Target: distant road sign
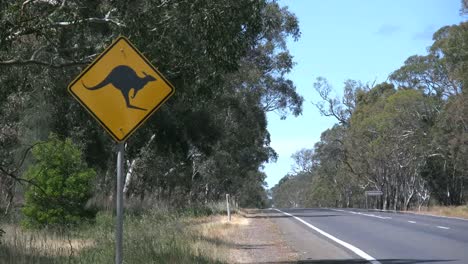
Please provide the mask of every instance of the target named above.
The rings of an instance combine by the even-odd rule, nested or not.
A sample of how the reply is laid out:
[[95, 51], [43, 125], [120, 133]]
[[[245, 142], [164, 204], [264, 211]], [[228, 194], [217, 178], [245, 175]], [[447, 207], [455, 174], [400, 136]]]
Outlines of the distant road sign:
[[91, 113], [116, 141], [123, 142], [174, 93], [175, 89], [162, 75], [130, 42], [127, 38], [120, 36], [111, 45], [70, 84], [68, 88], [69, 92]]
[[368, 196], [379, 196], [383, 195], [383, 192], [381, 191], [365, 191], [365, 195]]

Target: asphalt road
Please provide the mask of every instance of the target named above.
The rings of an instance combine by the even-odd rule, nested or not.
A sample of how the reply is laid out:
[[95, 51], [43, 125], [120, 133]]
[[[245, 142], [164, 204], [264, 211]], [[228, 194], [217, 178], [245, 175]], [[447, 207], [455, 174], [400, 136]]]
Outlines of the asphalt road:
[[409, 214], [351, 209], [282, 209], [278, 211], [274, 209], [265, 212], [278, 226], [289, 245], [301, 254], [302, 263], [347, 264], [367, 263], [396, 264], [437, 263], [468, 264], [468, 220], [446, 218]]

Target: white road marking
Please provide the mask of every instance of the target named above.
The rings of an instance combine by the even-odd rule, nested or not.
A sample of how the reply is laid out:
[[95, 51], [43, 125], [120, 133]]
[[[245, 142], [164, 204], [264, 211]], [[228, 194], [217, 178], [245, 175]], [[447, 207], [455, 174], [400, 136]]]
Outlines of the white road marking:
[[415, 224], [417, 222], [413, 221], [409, 221], [407, 222]]
[[344, 212], [352, 213], [353, 214], [362, 215], [366, 216], [373, 217], [381, 219], [393, 219], [390, 217], [385, 217], [372, 214], [367, 214], [358, 212], [342, 210], [340, 209], [331, 209], [330, 207], [330, 210]]
[[459, 220], [468, 221], [468, 219], [467, 218], [453, 217], [443, 216], [430, 214], [424, 213], [419, 213], [403, 211], [388, 210], [374, 209], [368, 209], [370, 210], [384, 212], [390, 212], [395, 213], [408, 214], [420, 216], [428, 216], [438, 218], [454, 219]]
[[330, 209], [335, 211], [346, 212], [345, 210], [337, 209], [331, 209], [330, 207]]
[[359, 213], [358, 214], [367, 216], [372, 217], [378, 218], [381, 219], [393, 219], [390, 217], [384, 217], [376, 215], [371, 214], [367, 214]]
[[328, 238], [346, 248], [350, 250], [360, 257], [368, 261], [373, 264], [381, 264], [380, 262], [360, 249], [354, 246], [335, 237], [329, 234], [314, 226], [300, 218], [288, 213], [282, 211], [278, 209], [275, 209], [275, 210], [293, 218], [297, 220], [315, 231]]
[[439, 226], [437, 226], [437, 228], [444, 229], [451, 229], [449, 227]]

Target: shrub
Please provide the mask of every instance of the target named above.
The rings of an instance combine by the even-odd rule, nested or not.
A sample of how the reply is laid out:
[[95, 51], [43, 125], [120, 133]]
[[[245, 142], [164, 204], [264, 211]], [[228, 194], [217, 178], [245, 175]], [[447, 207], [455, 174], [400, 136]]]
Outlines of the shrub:
[[27, 227], [67, 227], [78, 224], [84, 219], [94, 217], [96, 213], [85, 208], [86, 202], [92, 196], [91, 182], [97, 173], [92, 169], [88, 168], [82, 157], [80, 149], [72, 143], [70, 139], [60, 140], [57, 136], [51, 135], [48, 140], [37, 145], [31, 150], [36, 162], [25, 173], [25, 178], [35, 183], [34, 185], [29, 185], [25, 193], [25, 205], [23, 211], [25, 218], [22, 223]]

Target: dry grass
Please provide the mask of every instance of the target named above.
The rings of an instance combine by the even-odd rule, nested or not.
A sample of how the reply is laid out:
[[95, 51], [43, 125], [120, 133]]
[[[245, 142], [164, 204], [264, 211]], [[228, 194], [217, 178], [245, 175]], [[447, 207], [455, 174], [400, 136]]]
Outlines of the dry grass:
[[[124, 239], [124, 258], [127, 263], [194, 263], [205, 264], [226, 263], [230, 250], [237, 245], [228, 239], [242, 226], [249, 224], [247, 219], [233, 214], [231, 223], [227, 221], [227, 217], [222, 215], [204, 216], [197, 216], [198, 211], [194, 210], [179, 213], [160, 210], [150, 210], [137, 215], [127, 214], [125, 218]], [[28, 264], [33, 263], [40, 264], [77, 263], [112, 263], [114, 256], [114, 216], [107, 212], [100, 212], [97, 217], [95, 223], [86, 225], [72, 232], [56, 233], [52, 230], [27, 230], [16, 224], [0, 223], [2, 229], [6, 231], [0, 242], [0, 263]]]
[[92, 247], [95, 245], [94, 241], [89, 239], [83, 239], [73, 238], [55, 233], [43, 231], [25, 230], [16, 225], [9, 224], [5, 225], [2, 225], [2, 228], [8, 235], [1, 241], [7, 246], [14, 248], [21, 248], [26, 251], [43, 256], [51, 256], [62, 257], [60, 256], [68, 257], [79, 253], [81, 250]]
[[191, 228], [194, 233], [197, 234], [198, 238], [192, 246], [195, 252], [202, 254], [214, 260], [222, 262], [228, 262], [230, 252], [236, 245], [232, 238], [234, 233], [238, 232], [241, 227], [249, 224], [250, 220], [238, 215], [232, 215], [230, 223], [225, 216], [218, 215], [216, 216], [204, 217], [191, 220]]
[[455, 217], [468, 219], [468, 205], [463, 205], [465, 206], [434, 206], [426, 208], [422, 208], [421, 211], [411, 211], [415, 213], [426, 214], [436, 215], [440, 216]]

